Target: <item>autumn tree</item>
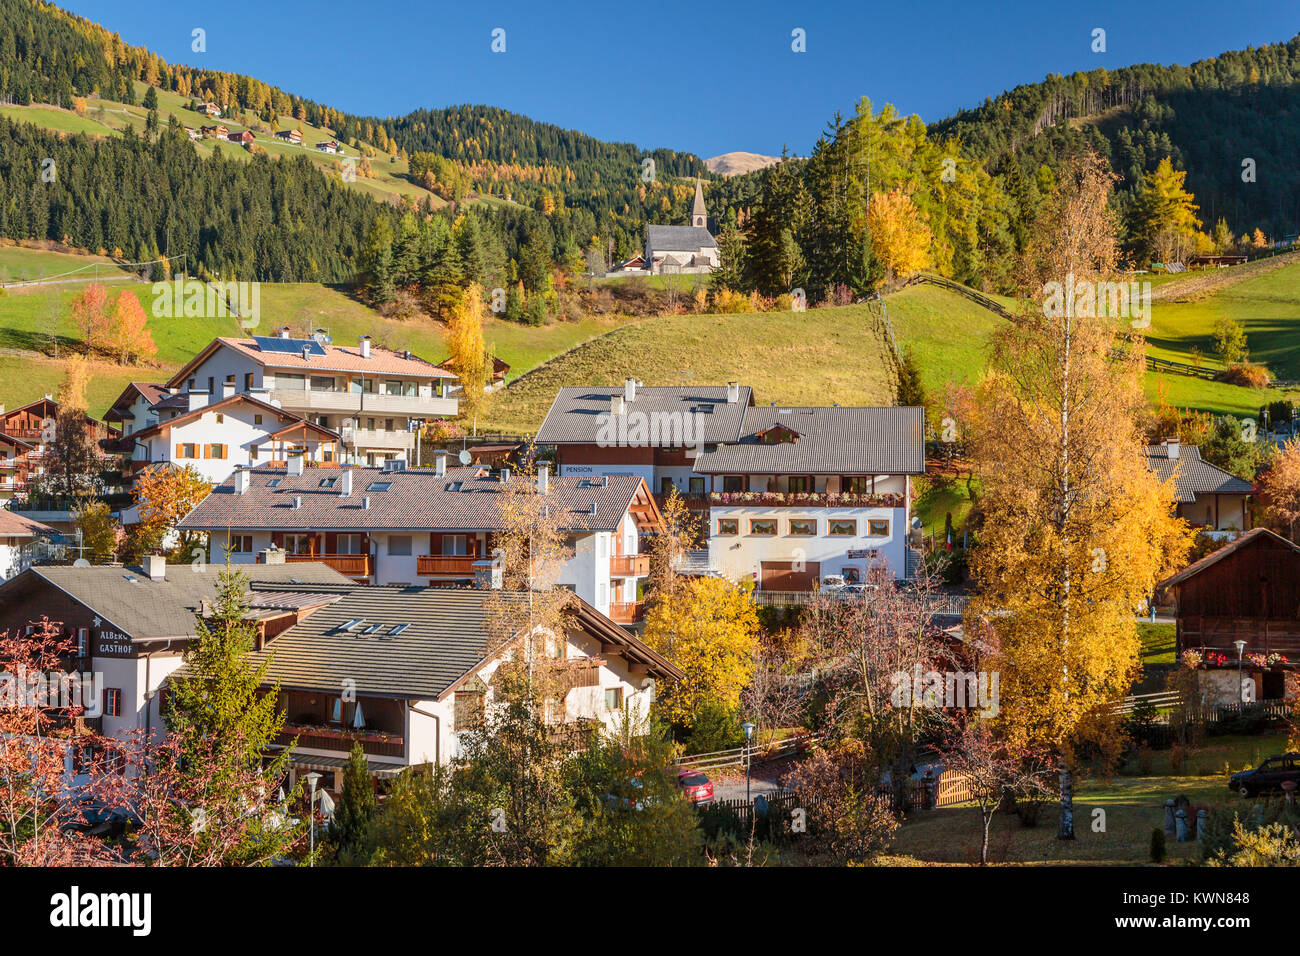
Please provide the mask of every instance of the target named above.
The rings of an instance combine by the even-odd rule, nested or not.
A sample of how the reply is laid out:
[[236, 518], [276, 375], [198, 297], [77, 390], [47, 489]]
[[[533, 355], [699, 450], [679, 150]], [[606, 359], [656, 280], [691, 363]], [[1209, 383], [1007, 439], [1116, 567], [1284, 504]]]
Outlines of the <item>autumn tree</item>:
[[738, 709], [741, 693], [753, 672], [760, 628], [755, 605], [749, 593], [721, 576], [689, 579], [668, 598], [656, 602], [647, 612], [645, 641], [686, 673], [686, 679], [659, 689], [656, 704], [666, 719], [676, 726], [690, 730], [703, 710], [712, 704], [732, 713]]
[[1194, 196], [1183, 187], [1187, 173], [1173, 168], [1170, 158], [1161, 159], [1155, 170], [1147, 174], [1140, 188], [1129, 225], [1130, 232], [1141, 251], [1164, 262], [1181, 262], [1192, 247], [1201, 224], [1196, 215], [1199, 208], [1194, 201]]
[[1103, 706], [1125, 694], [1137, 672], [1139, 643], [1135, 618], [1163, 572], [1178, 564], [1190, 545], [1188, 528], [1173, 516], [1173, 489], [1150, 473], [1137, 425], [1144, 407], [1144, 344], [1139, 336], [1124, 341], [1114, 320], [1046, 306], [1051, 283], [1096, 281], [1114, 274], [1117, 256], [1115, 225], [1108, 207], [1112, 177], [1103, 159], [1094, 155], [1073, 160], [1033, 223], [1018, 272], [1028, 305], [994, 335], [988, 372], [981, 384], [974, 416], [974, 457], [983, 488], [984, 525], [971, 567], [980, 590], [967, 610], [968, 628], [987, 622], [998, 636], [1002, 719], [1009, 747], [1050, 747], [1060, 770], [1060, 838], [1073, 839], [1073, 751]]
[[86, 353], [91, 354], [106, 350], [109, 343], [109, 331], [111, 320], [107, 305], [107, 289], [102, 283], [90, 283], [73, 297], [71, 311], [74, 324], [81, 333]]
[[76, 517], [76, 526], [82, 536], [82, 543], [86, 550], [81, 555], [93, 564], [105, 564], [115, 560], [122, 537], [121, 526], [114, 517], [108, 505], [101, 501], [90, 502]]
[[43, 616], [28, 629], [0, 632], [0, 670], [7, 678], [0, 686], [0, 865], [19, 866], [81, 865], [112, 860], [117, 855], [104, 845], [71, 829], [83, 822], [80, 803], [67, 799], [66, 761], [71, 748], [100, 746], [106, 742], [96, 734], [74, 734], [71, 722], [85, 713], [84, 694], [77, 683], [49, 695], [48, 685], [30, 684], [23, 675], [42, 676], [62, 673], [67, 658], [76, 651], [74, 642], [63, 634], [62, 625]]
[[98, 473], [102, 459], [93, 425], [87, 414], [86, 389], [89, 376], [88, 363], [84, 356], [74, 356], [65, 363], [64, 375], [58, 394], [58, 411], [54, 420], [43, 423], [43, 440], [47, 446], [45, 485], [52, 492], [79, 502], [89, 501], [99, 490]]
[[[179, 523], [211, 491], [211, 486], [194, 467], [188, 465], [183, 468], [160, 466], [146, 468], [140, 472], [132, 489], [133, 500], [139, 509], [139, 519], [136, 548], [141, 554], [161, 548], [170, 533], [176, 531]], [[187, 561], [195, 556], [199, 540], [193, 533], [180, 531], [176, 554]]]
[[930, 249], [933, 238], [924, 218], [909, 195], [900, 187], [872, 195], [867, 212], [867, 227], [874, 253], [885, 269], [888, 281], [909, 276], [930, 264]]
[[113, 306], [105, 334], [105, 344], [117, 354], [119, 364], [133, 363], [156, 355], [158, 350], [151, 334], [146, 326], [147, 317], [136, 295], [128, 290], [124, 290], [119, 295]]
[[1010, 799], [1035, 797], [1041, 793], [1050, 793], [1045, 782], [1049, 777], [1048, 766], [1041, 756], [1028, 750], [1018, 750], [1009, 746], [995, 734], [993, 721], [971, 720], [956, 730], [945, 748], [945, 769], [964, 778], [968, 791], [980, 812], [981, 822], [980, 865], [988, 863], [991, 824], [995, 814]]
[[647, 599], [651, 606], [674, 595], [683, 580], [679, 572], [680, 565], [689, 551], [700, 544], [701, 520], [691, 512], [686, 502], [674, 484], [661, 508], [662, 528], [649, 539], [647, 549], [649, 557], [650, 571], [647, 587]]
[[822, 748], [795, 764], [782, 780], [784, 787], [796, 792], [809, 807], [806, 844], [814, 854], [839, 865], [868, 863], [887, 849], [899, 825], [888, 795], [881, 792], [879, 767], [861, 740], [843, 739]]
[[447, 364], [457, 375], [461, 389], [459, 395], [461, 415], [476, 423], [477, 418], [486, 406], [485, 386], [489, 383], [492, 370], [492, 360], [488, 353], [483, 334], [483, 303], [481, 286], [472, 285], [460, 295], [459, 304], [451, 313], [443, 334], [445, 346], [450, 354]]
[[1297, 522], [1300, 522], [1300, 439], [1292, 438], [1274, 457], [1271, 466], [1261, 479], [1260, 492], [1266, 519], [1284, 530], [1291, 541], [1296, 541]]

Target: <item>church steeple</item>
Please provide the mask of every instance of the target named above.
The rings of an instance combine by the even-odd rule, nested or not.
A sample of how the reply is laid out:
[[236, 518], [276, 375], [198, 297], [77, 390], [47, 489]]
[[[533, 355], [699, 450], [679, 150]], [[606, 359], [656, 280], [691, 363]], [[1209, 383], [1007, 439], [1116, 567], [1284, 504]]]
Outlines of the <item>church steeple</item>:
[[701, 182], [697, 178], [692, 217], [692, 226], [695, 227], [707, 228], [707, 214], [703, 198]]

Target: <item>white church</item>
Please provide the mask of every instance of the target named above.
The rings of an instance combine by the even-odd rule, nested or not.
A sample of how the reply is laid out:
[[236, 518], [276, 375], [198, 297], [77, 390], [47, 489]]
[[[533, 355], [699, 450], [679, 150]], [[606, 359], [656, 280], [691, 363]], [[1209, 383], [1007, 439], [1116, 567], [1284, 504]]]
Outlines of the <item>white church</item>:
[[718, 268], [720, 260], [717, 242], [708, 229], [708, 219], [700, 182], [697, 178], [690, 226], [647, 225], [644, 258], [639, 268], [650, 274], [708, 274]]

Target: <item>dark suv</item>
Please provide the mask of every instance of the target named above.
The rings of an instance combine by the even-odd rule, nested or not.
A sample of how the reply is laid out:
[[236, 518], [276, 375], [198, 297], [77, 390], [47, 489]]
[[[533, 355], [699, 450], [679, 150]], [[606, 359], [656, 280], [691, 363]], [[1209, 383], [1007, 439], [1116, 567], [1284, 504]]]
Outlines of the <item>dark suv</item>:
[[1283, 783], [1290, 780], [1300, 786], [1300, 753], [1289, 753], [1268, 758], [1256, 768], [1240, 771], [1231, 775], [1228, 784], [1229, 789], [1238, 792], [1244, 797], [1251, 797], [1263, 792], [1280, 790]]

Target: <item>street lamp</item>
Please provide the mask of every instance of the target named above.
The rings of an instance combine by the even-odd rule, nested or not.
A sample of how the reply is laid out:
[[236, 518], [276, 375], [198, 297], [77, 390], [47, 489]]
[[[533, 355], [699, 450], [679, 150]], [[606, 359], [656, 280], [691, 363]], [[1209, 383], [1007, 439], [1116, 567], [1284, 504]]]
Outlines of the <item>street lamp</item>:
[[322, 775], [317, 772], [313, 771], [306, 774], [304, 778], [308, 783], [310, 790], [310, 814], [311, 818], [310, 829], [310, 842], [309, 867], [314, 867], [314, 847], [316, 792], [316, 786]]
[[750, 777], [751, 755], [751, 746], [752, 736], [756, 726], [751, 722], [744, 722], [741, 726], [745, 736], [746, 795], [747, 803], [751, 802], [750, 799]]
[[1238, 688], [1239, 702], [1244, 703], [1245, 699], [1242, 669], [1243, 659], [1243, 653], [1247, 642], [1241, 638], [1233, 642], [1237, 650], [1238, 660], [1238, 669], [1239, 675]]

